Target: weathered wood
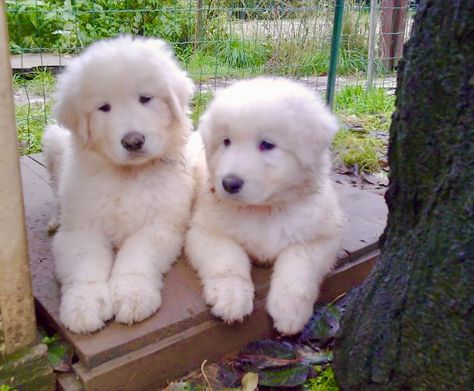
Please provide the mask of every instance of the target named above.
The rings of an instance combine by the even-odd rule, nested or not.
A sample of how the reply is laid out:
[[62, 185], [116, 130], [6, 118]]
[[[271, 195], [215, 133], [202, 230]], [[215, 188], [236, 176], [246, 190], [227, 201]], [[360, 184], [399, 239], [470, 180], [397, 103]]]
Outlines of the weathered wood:
[[0, 358], [34, 343], [36, 336], [36, 327], [28, 259], [28, 255], [20, 174], [17, 137], [12, 85], [12, 77], [9, 60], [9, 52], [7, 28], [3, 1], [0, 5], [0, 145], [2, 150], [0, 154], [0, 299]]
[[381, 0], [381, 26], [380, 45], [382, 62], [387, 69], [392, 70], [398, 63], [402, 56], [408, 8], [408, 0]]
[[396, 110], [390, 131], [389, 159], [392, 172], [387, 197], [389, 216], [382, 253], [371, 275], [347, 306], [335, 353], [334, 368], [341, 390], [359, 391], [398, 390], [430, 391], [445, 390], [474, 390], [474, 113], [474, 2], [453, 1], [447, 6], [443, 0], [426, 0], [420, 4], [413, 29], [412, 37], [405, 49], [404, 60], [399, 67]]

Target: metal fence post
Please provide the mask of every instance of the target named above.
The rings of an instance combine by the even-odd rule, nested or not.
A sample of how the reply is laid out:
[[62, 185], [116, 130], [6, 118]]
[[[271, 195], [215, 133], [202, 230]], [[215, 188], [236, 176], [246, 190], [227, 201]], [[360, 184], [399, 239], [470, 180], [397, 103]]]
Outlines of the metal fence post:
[[335, 88], [336, 75], [337, 69], [337, 63], [339, 51], [341, 35], [342, 31], [342, 25], [344, 6], [344, 0], [336, 0], [335, 10], [334, 15], [334, 22], [331, 45], [331, 52], [328, 76], [327, 87], [327, 96], [326, 96], [328, 105], [331, 109], [333, 108]]

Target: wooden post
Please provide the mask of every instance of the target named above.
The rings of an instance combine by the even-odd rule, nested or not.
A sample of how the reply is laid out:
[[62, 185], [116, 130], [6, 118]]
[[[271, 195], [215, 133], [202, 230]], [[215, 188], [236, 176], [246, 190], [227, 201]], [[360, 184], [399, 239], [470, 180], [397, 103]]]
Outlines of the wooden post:
[[381, 40], [380, 44], [381, 50], [381, 55], [383, 63], [387, 69], [391, 70], [397, 65], [398, 61], [402, 56], [406, 21], [408, 6], [408, 0], [381, 0]]
[[377, 26], [377, 22], [378, 18], [379, 10], [378, 0], [370, 0], [370, 21], [369, 32], [368, 55], [368, 63], [367, 80], [366, 89], [368, 90], [372, 88], [374, 76], [375, 68], [375, 41]]
[[202, 17], [203, 9], [203, 0], [197, 0], [196, 3], [196, 12], [195, 43], [195, 49], [198, 49], [201, 45], [202, 37], [202, 33], [203, 25], [202, 27], [203, 19], [203, 15]]
[[35, 341], [36, 325], [34, 314], [33, 297], [29, 269], [25, 224], [18, 153], [18, 145], [14, 112], [11, 69], [9, 61], [9, 52], [6, 26], [2, 6], [0, 49], [0, 143], [2, 150], [0, 157], [0, 290], [0, 315], [1, 319], [0, 338], [0, 352], [5, 355], [31, 344]]
[[50, 390], [54, 384], [54, 378], [48, 366], [46, 346], [37, 343], [36, 324], [30, 274], [20, 171], [12, 85], [12, 80], [4, 2], [0, 1], [0, 143], [2, 150], [0, 154], [0, 384], [6, 383], [17, 388], [41, 390]]

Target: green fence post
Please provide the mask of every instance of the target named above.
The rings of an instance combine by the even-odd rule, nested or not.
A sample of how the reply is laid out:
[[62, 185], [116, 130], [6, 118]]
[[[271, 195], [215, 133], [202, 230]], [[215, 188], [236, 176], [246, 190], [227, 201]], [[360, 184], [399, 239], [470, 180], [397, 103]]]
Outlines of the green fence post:
[[334, 22], [331, 45], [331, 52], [328, 76], [327, 87], [327, 94], [326, 96], [328, 105], [332, 110], [334, 101], [334, 94], [336, 77], [337, 65], [340, 43], [342, 29], [342, 25], [344, 5], [344, 0], [336, 0], [335, 10], [334, 17]]

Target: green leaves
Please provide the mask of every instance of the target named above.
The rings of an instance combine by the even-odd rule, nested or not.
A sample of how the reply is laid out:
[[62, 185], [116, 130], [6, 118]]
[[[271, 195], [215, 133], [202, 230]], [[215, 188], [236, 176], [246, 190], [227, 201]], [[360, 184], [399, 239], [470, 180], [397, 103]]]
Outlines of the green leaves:
[[59, 335], [56, 334], [52, 336], [45, 336], [42, 338], [42, 342], [47, 345], [48, 351], [48, 361], [51, 366], [55, 371], [60, 372], [70, 372], [72, 363], [73, 352], [69, 345], [60, 339]]

